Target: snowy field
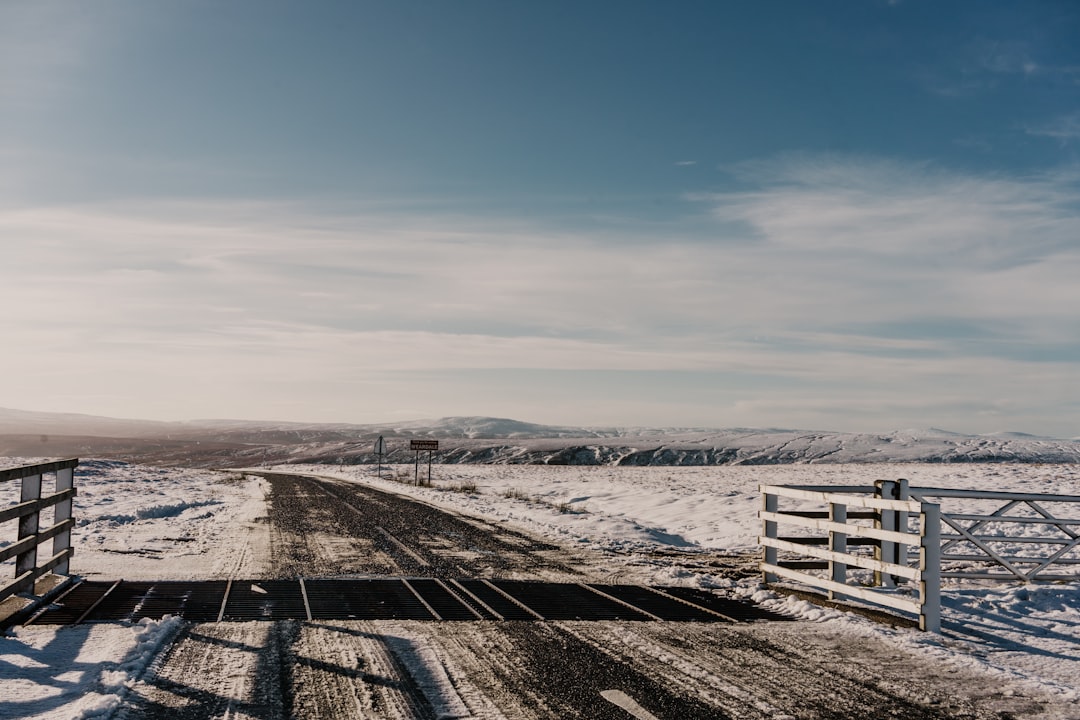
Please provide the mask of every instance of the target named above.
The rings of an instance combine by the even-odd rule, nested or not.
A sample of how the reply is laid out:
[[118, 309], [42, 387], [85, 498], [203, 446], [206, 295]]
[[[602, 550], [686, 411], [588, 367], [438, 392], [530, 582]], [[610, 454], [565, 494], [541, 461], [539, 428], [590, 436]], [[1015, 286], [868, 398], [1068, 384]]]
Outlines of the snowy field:
[[[686, 569], [682, 560], [697, 553], [755, 553], [760, 484], [870, 484], [874, 479], [907, 477], [913, 485], [1080, 494], [1080, 465], [797, 465], [754, 467], [658, 467], [648, 468], [440, 465], [433, 467], [434, 488], [422, 488], [375, 477], [372, 466], [317, 466], [280, 468], [364, 482], [441, 506], [502, 522], [573, 547], [609, 553], [635, 581], [720, 588], [746, 596], [850, 638], [872, 636], [927, 656], [1035, 686], [1064, 700], [1080, 701], [1080, 582], [1033, 585], [946, 585], [943, 593], [945, 633], [940, 636], [878, 625], [862, 617], [764, 591], [754, 579], [735, 581]], [[257, 577], [266, 570], [265, 482], [249, 475], [198, 470], [166, 470], [101, 461], [84, 461], [78, 470], [74, 572], [88, 578], [167, 579]], [[15, 629], [0, 639], [0, 718], [64, 718], [108, 716], [176, 629], [177, 621], [168, 619], [128, 626], [102, 624], [69, 628], [34, 627]], [[0, 508], [16, 501], [17, 482], [0, 488]], [[384, 475], [411, 476], [412, 465], [384, 469]], [[0, 460], [0, 467], [22, 464], [15, 460]], [[14, 540], [4, 533], [0, 547]], [[9, 562], [0, 569], [10, 577]]]

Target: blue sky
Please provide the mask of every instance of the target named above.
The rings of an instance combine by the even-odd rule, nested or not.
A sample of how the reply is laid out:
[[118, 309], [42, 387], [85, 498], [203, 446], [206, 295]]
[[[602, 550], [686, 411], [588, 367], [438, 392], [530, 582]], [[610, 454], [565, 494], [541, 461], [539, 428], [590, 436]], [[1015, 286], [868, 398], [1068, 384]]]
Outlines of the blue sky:
[[964, 432], [1022, 431], [1080, 437], [1080, 47], [1080, 6], [1070, 2], [495, 2], [45, 1], [0, 3], [0, 332], [6, 340], [0, 406], [160, 419], [222, 417], [363, 423], [455, 415], [492, 415], [559, 424], [777, 427], [869, 431], [936, 426]]

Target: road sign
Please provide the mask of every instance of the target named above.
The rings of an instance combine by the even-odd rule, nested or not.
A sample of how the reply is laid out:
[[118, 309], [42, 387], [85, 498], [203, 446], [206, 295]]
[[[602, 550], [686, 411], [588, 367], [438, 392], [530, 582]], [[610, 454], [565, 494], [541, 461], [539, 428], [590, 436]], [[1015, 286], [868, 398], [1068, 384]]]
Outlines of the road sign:
[[414, 481], [419, 485], [419, 459], [421, 451], [428, 451], [428, 484], [430, 487], [431, 479], [431, 474], [432, 452], [438, 450], [439, 446], [439, 440], [414, 440], [410, 440], [410, 448], [415, 451], [415, 458]]
[[381, 474], [383, 461], [383, 457], [385, 452], [385, 442], [383, 436], [380, 435], [376, 441], [374, 450], [378, 457], [378, 465], [377, 476], [381, 479], [382, 475]]

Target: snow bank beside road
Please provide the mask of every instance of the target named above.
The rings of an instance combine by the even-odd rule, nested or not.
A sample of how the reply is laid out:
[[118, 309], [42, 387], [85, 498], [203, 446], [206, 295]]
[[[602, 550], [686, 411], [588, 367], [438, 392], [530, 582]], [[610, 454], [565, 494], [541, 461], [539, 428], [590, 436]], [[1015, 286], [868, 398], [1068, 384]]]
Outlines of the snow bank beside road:
[[[265, 515], [265, 481], [253, 476], [204, 470], [163, 469], [105, 460], [84, 460], [76, 470], [77, 496], [75, 500], [72, 573], [88, 578], [142, 580], [227, 578], [243, 566], [245, 574], [257, 577], [262, 572], [267, 542], [267, 525], [256, 521]], [[18, 482], [0, 484], [0, 508], [18, 501]], [[35, 462], [0, 459], [4, 466]], [[6, 523], [0, 532], [14, 533], [14, 523]], [[0, 544], [15, 539], [6, 535], [0, 537]], [[11, 561], [0, 568], [6, 573]]]
[[[245, 475], [202, 470], [166, 469], [91, 460], [78, 468], [79, 501], [76, 510], [76, 555], [72, 570], [86, 577], [135, 580], [228, 578], [265, 548], [265, 526], [255, 521], [265, 515], [264, 480]], [[245, 574], [260, 574], [262, 567], [245, 568]]]
[[179, 618], [167, 618], [159, 621], [145, 619], [134, 625], [88, 624], [75, 627], [35, 627], [14, 629], [8, 636], [0, 636], [0, 677], [3, 683], [3, 692], [0, 696], [0, 718], [15, 718], [43, 720], [107, 717], [119, 706], [131, 685], [140, 677], [163, 645], [183, 623]]

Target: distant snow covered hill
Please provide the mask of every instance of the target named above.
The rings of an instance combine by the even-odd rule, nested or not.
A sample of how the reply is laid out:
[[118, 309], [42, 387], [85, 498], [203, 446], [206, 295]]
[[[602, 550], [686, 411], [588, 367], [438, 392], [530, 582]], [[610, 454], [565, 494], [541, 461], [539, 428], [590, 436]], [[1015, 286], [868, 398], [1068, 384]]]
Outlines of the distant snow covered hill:
[[350, 438], [403, 437], [492, 439], [551, 438], [603, 438], [648, 435], [670, 435], [705, 429], [695, 428], [588, 427], [544, 425], [503, 418], [474, 416], [414, 420], [395, 423], [367, 424], [316, 424], [231, 420], [196, 420], [186, 424], [188, 428], [213, 429], [226, 435], [234, 433], [260, 433], [342, 435]]
[[[767, 465], [798, 463], [891, 463], [904, 462], [967, 463], [979, 462], [1080, 463], [1080, 442], [1033, 437], [969, 436], [937, 430], [904, 431], [876, 434], [740, 429], [654, 432], [632, 435], [496, 438], [451, 438], [441, 444], [437, 462], [452, 463], [654, 466]], [[314, 453], [320, 462], [375, 462], [371, 448], [357, 447], [355, 442], [336, 446], [296, 448], [291, 461], [300, 461], [299, 456]], [[399, 443], [387, 438], [388, 462], [410, 462], [413, 456], [404, 437]]]
[[304, 423], [285, 421], [259, 421], [224, 419], [207, 419], [178, 422], [131, 420], [76, 414], [37, 412], [0, 408], [0, 434], [45, 434], [92, 436], [116, 438], [163, 437], [177, 438], [196, 437], [224, 442], [234, 441], [247, 442], [266, 440], [282, 442], [323, 441], [384, 437], [468, 438], [598, 438], [681, 433], [701, 428], [584, 427], [543, 425], [502, 418], [468, 416], [415, 420], [396, 423], [362, 424], [334, 423]]
[[127, 419], [121, 419], [73, 413], [52, 413], [0, 408], [0, 434], [87, 435], [105, 437], [136, 437], [148, 434], [154, 435], [164, 433], [183, 424]]
[[850, 433], [776, 429], [737, 429], [550, 426], [492, 417], [459, 417], [380, 424], [324, 424], [230, 420], [204, 420], [168, 423], [6, 410], [0, 409], [0, 455], [62, 455], [111, 458], [168, 465], [231, 467], [267, 463], [375, 463], [374, 438], [386, 438], [387, 462], [413, 462], [409, 439], [438, 439], [441, 444], [435, 462], [458, 463], [646, 466], [759, 465], [801, 463], [964, 462], [1080, 463], [1080, 441], [1045, 438], [1011, 432], [972, 436], [936, 429], [903, 430], [887, 433]]

